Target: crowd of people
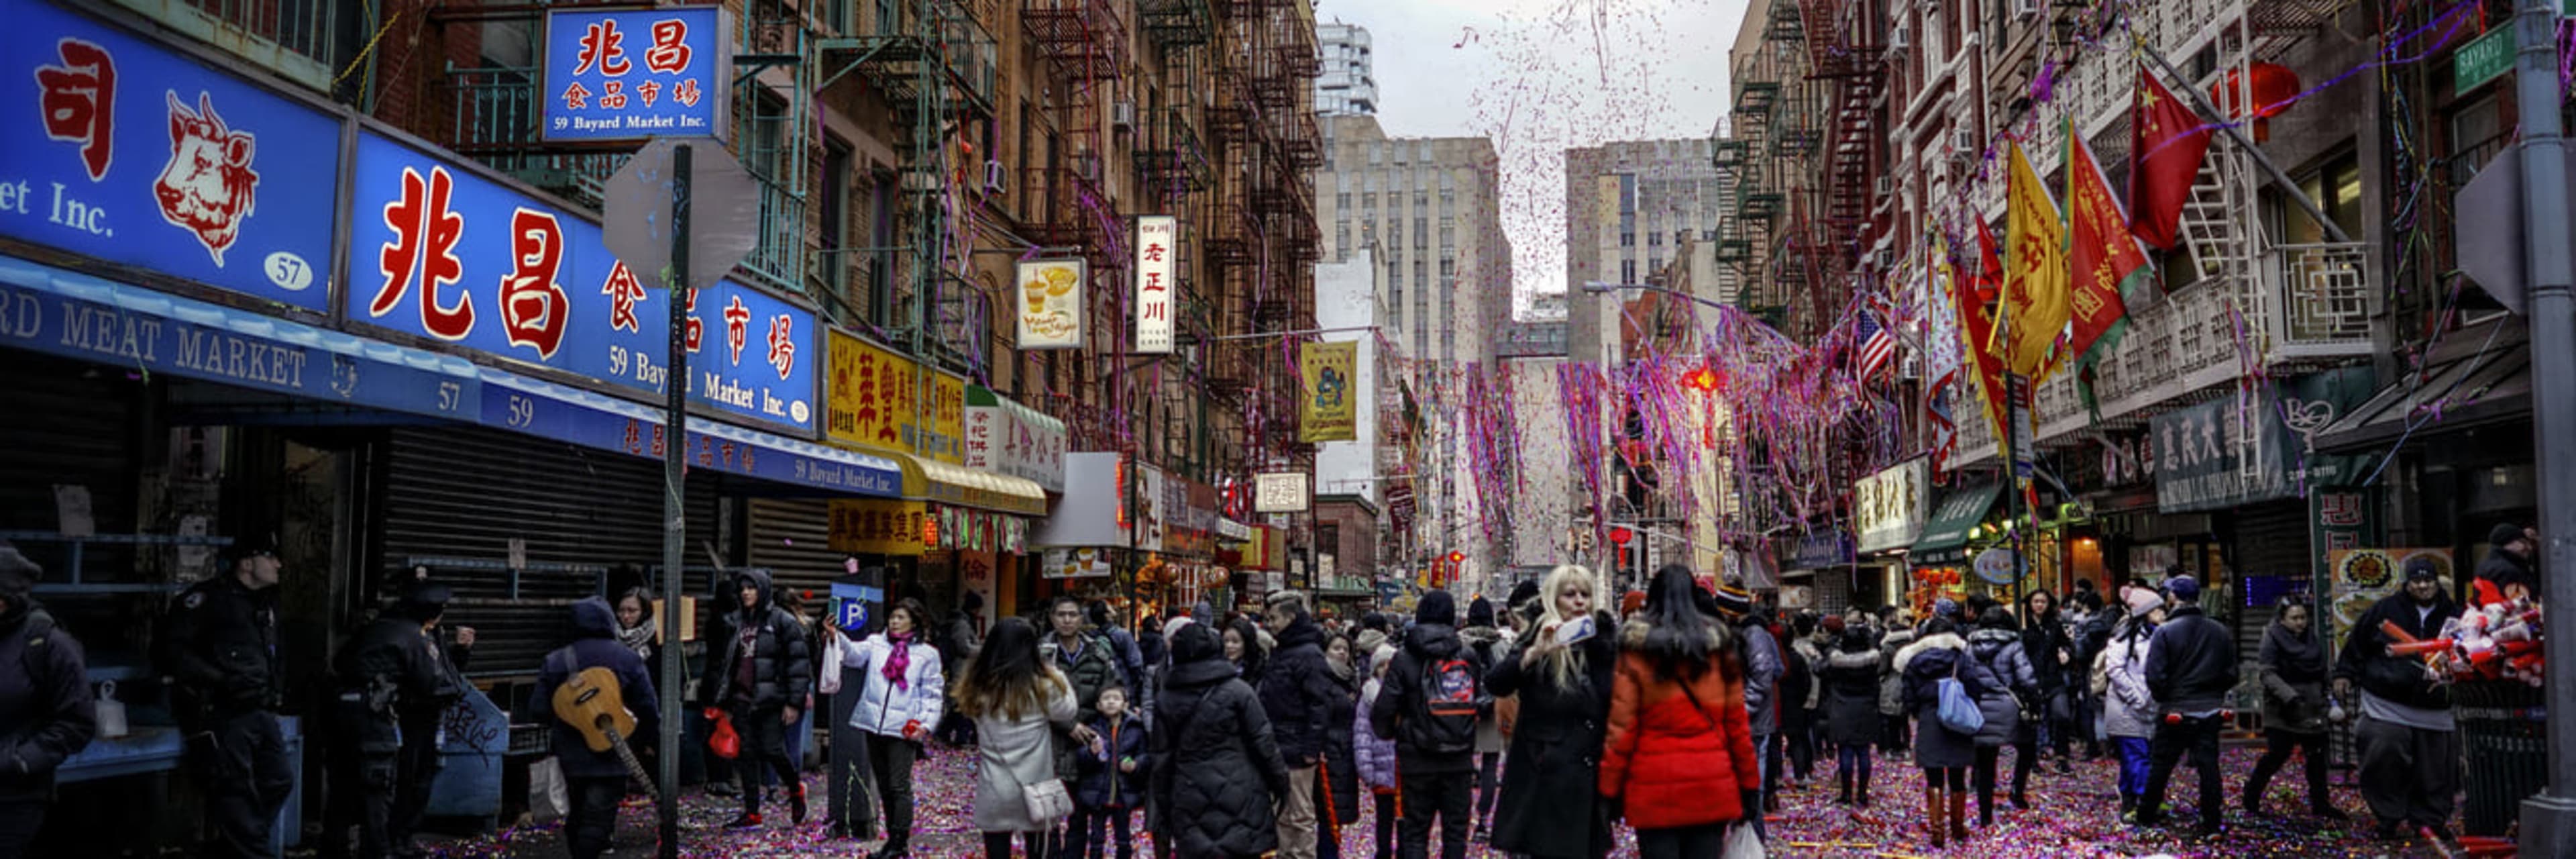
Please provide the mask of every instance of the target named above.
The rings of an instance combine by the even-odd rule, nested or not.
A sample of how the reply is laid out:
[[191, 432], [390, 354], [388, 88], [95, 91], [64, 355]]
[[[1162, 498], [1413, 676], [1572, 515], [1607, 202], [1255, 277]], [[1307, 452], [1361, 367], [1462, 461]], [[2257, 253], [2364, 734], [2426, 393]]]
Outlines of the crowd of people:
[[[835, 838], [882, 838], [873, 859], [909, 856], [915, 820], [915, 766], [933, 742], [976, 750], [973, 815], [991, 856], [1133, 858], [1140, 821], [1160, 856], [1341, 859], [1339, 830], [1375, 813], [1377, 859], [1463, 859], [1474, 842], [1512, 856], [1598, 859], [1631, 829], [1641, 857], [1720, 856], [1733, 840], [1766, 838], [1764, 816], [1832, 761], [1836, 804], [1870, 808], [1878, 759], [1910, 760], [1921, 773], [1928, 844], [1964, 843], [1995, 827], [1997, 797], [2028, 810], [2033, 772], [2114, 756], [2116, 815], [2130, 826], [2161, 826], [2178, 768], [2195, 770], [2197, 832], [2223, 830], [2230, 809], [2218, 754], [2248, 685], [2259, 690], [2264, 753], [2236, 795], [2243, 815], [2265, 815], [2270, 781], [2299, 757], [2311, 816], [2343, 820], [2327, 788], [2329, 731], [2350, 720], [2359, 788], [2379, 838], [2446, 838], [2462, 776], [2449, 688], [2397, 643], [2434, 637], [2462, 611], [2432, 564], [2418, 559], [2333, 652], [2309, 603], [2281, 601], [2245, 678], [2233, 634], [2201, 607], [2202, 584], [2187, 574], [2000, 602], [1938, 599], [1921, 618], [1905, 606], [1783, 616], [1733, 584], [1707, 586], [1683, 566], [1666, 566], [1611, 608], [1606, 583], [1576, 565], [1516, 586], [1502, 604], [1425, 591], [1410, 616], [1321, 617], [1302, 592], [1273, 593], [1257, 614], [1224, 615], [1207, 606], [1125, 627], [1107, 604], [1058, 597], [1036, 616], [985, 623], [972, 594], [946, 619], [902, 597], [863, 635], [813, 620], [762, 572], [742, 571], [704, 646], [693, 707], [733, 737], [734, 829], [764, 827], [763, 797], [778, 789], [796, 825], [812, 814], [798, 762], [821, 701], [835, 753], [824, 812]], [[274, 591], [281, 569], [269, 544], [245, 540], [226, 552], [227, 571], [179, 595], [156, 652], [201, 781], [214, 856], [269, 856], [270, 827], [290, 787], [275, 716], [282, 697]], [[333, 787], [326, 850], [407, 856], [437, 762], [437, 716], [463, 695], [474, 630], [442, 627], [448, 590], [418, 581], [336, 653], [327, 748]], [[0, 545], [0, 663], [23, 667], [0, 681], [0, 858], [19, 856], [42, 822], [55, 770], [96, 730], [80, 646], [30, 597], [37, 567]], [[554, 690], [600, 668], [617, 681], [637, 736], [652, 736], [661, 720], [651, 668], [664, 659], [648, 595], [630, 591], [569, 606], [570, 643], [545, 657], [523, 718], [548, 724], [569, 799], [563, 838], [575, 859], [605, 852], [631, 768], [554, 713]], [[2499, 527], [2490, 559], [2464, 591], [2480, 602], [2535, 593], [2531, 532]]]

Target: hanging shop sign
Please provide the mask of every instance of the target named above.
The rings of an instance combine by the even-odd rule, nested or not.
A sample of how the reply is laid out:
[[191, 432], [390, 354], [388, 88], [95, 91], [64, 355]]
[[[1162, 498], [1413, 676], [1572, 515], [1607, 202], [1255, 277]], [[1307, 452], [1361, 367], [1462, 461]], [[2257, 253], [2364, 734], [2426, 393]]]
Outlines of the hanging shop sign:
[[1047, 550], [1040, 570], [1043, 578], [1053, 579], [1095, 578], [1112, 576], [1114, 572], [1109, 551], [1101, 548], [1085, 547]]
[[1079, 348], [1083, 338], [1083, 298], [1087, 291], [1087, 263], [1081, 258], [1028, 260], [1017, 263], [1015, 281], [1020, 286], [1014, 305], [1018, 319], [1017, 344], [1023, 350]]
[[2165, 513], [2219, 510], [2298, 495], [2305, 487], [2338, 484], [2358, 475], [2361, 457], [2317, 455], [2311, 447], [2312, 437], [2374, 393], [2374, 373], [2365, 366], [2318, 373], [2259, 389], [2259, 396], [2229, 396], [2154, 418], [2150, 423], [2154, 444], [2158, 506]]
[[1147, 354], [1166, 354], [1172, 351], [1175, 310], [1173, 297], [1178, 241], [1178, 220], [1173, 216], [1145, 215], [1135, 219], [1136, 329], [1134, 351]]
[[1979, 578], [1991, 584], [2004, 585], [2012, 583], [2016, 577], [2016, 560], [2013, 550], [2003, 547], [1987, 549], [1976, 556], [1973, 562], [1973, 570]]
[[629, 140], [657, 136], [728, 137], [732, 72], [730, 14], [713, 5], [625, 11], [558, 9], [548, 12], [543, 63], [541, 137], [548, 142]]
[[[1848, 566], [1856, 561], [1854, 542], [1850, 532], [1838, 527], [1808, 533], [1801, 537], [1794, 545], [1786, 564], [1789, 569], [1814, 570]], [[1580, 532], [1586, 539], [1590, 536], [1589, 530]]]
[[1299, 438], [1301, 442], [1353, 441], [1356, 437], [1356, 395], [1353, 390], [1356, 367], [1357, 343], [1353, 341], [1338, 342], [1308, 342], [1301, 346], [1301, 383]]
[[[668, 375], [668, 291], [650, 290], [604, 246], [598, 225], [586, 215], [565, 211], [483, 174], [480, 167], [456, 166], [373, 130], [359, 134], [351, 208], [371, 215], [355, 220], [348, 261], [347, 319], [661, 397]], [[722, 413], [811, 433], [818, 341], [811, 311], [731, 279], [709, 289], [687, 291], [684, 341], [689, 353], [687, 388], [691, 401]]]
[[828, 543], [831, 551], [855, 554], [920, 555], [937, 543], [937, 524], [926, 502], [875, 499], [837, 500], [830, 501]]
[[1852, 504], [1852, 516], [1859, 532], [1857, 550], [1865, 553], [1907, 547], [1919, 537], [1926, 521], [1926, 493], [1930, 488], [1929, 460], [1918, 458], [1870, 475], [1856, 484]]
[[1160, 468], [1150, 465], [1135, 465], [1134, 469], [1136, 482], [1136, 505], [1138, 512], [1136, 547], [1143, 550], [1160, 552], [1164, 549], [1169, 516], [1177, 512], [1177, 504], [1167, 507], [1166, 486], [1166, 475]]
[[965, 380], [937, 369], [925, 372], [914, 360], [835, 328], [830, 331], [830, 368], [826, 378], [825, 431], [830, 438], [851, 443], [913, 452], [942, 462], [964, 462]]
[[326, 314], [334, 287], [330, 266], [336, 225], [342, 120], [295, 98], [285, 97], [177, 50], [47, 3], [8, 3], [8, 25], [0, 33], [0, 63], [12, 83], [0, 91], [0, 235], [115, 263], [140, 268]]
[[969, 385], [965, 392], [964, 466], [1031, 480], [1049, 492], [1065, 492], [1065, 460], [1069, 440], [1063, 422], [1019, 404], [979, 385]]
[[1255, 475], [1254, 513], [1295, 513], [1308, 511], [1311, 502], [1310, 475], [1305, 472], [1263, 472]]
[[937, 532], [936, 548], [980, 552], [1023, 553], [1026, 547], [1026, 520], [1017, 516], [949, 505], [938, 505], [934, 509]]

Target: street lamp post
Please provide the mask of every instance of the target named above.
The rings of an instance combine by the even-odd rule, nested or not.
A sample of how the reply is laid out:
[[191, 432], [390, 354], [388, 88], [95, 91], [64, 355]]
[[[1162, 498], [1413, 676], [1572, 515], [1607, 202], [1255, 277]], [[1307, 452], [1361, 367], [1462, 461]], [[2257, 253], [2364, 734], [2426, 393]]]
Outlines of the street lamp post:
[[2539, 491], [2540, 568], [2555, 582], [2544, 589], [2558, 596], [2545, 604], [2545, 625], [2555, 631], [2546, 641], [2547, 738], [2550, 780], [2546, 791], [2523, 802], [2520, 846], [2522, 856], [2576, 855], [2576, 597], [2576, 522], [2576, 421], [2576, 296], [2570, 293], [2576, 277], [2576, 259], [2571, 259], [2567, 160], [2560, 109], [2562, 100], [2557, 29], [2559, 0], [2519, 0], [2516, 21], [2518, 46], [2516, 93], [2522, 132], [2517, 153], [2522, 171], [2522, 212], [2527, 226], [2523, 250], [2529, 288], [2529, 335], [2533, 369], [2532, 403]]

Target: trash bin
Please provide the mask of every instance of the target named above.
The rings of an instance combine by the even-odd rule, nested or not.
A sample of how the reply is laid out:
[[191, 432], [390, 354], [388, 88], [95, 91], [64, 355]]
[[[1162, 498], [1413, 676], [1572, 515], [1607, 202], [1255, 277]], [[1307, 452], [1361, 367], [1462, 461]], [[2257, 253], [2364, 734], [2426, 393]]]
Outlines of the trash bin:
[[2545, 735], [2544, 691], [2519, 681], [2479, 681], [2460, 681], [2452, 687], [2453, 706], [2465, 752], [2467, 792], [2462, 833], [2467, 835], [2504, 836], [2518, 818], [2520, 802], [2546, 788], [2549, 755]]

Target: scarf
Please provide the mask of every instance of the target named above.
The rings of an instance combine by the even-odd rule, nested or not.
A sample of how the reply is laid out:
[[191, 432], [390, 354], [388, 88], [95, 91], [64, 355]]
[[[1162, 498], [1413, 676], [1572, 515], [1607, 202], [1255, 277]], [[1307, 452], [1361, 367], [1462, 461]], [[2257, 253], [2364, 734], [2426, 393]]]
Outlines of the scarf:
[[885, 661], [882, 674], [899, 691], [908, 691], [908, 669], [910, 664], [909, 649], [915, 636], [911, 633], [899, 634], [888, 633], [886, 637], [890, 646], [890, 655]]
[[2276, 622], [2271, 624], [2266, 634], [2275, 650], [2276, 661], [2274, 667], [2284, 680], [2294, 683], [2320, 682], [2327, 677], [2327, 660], [2313, 623], [2306, 634], [2293, 633], [2287, 627]]
[[648, 622], [630, 628], [621, 626], [617, 631], [616, 637], [620, 644], [641, 657], [650, 658], [649, 650], [657, 627]]

